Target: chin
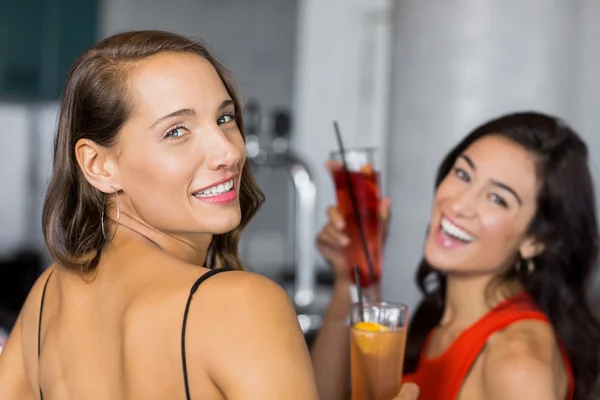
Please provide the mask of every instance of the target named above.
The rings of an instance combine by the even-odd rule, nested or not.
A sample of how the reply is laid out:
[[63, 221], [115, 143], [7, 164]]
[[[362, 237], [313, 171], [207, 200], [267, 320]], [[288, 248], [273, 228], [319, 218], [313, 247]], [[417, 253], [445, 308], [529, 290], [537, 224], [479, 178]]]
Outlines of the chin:
[[490, 265], [489, 260], [478, 257], [472, 253], [470, 254], [450, 254], [428, 243], [425, 248], [424, 258], [428, 265], [434, 269], [446, 275], [451, 275], [459, 277], [478, 277], [486, 275], [495, 275], [503, 271], [495, 266], [484, 267]]
[[447, 273], [459, 270], [464, 263], [463, 263], [455, 257], [450, 256], [447, 252], [439, 248], [432, 237], [430, 240], [429, 237], [425, 246], [424, 257], [425, 261], [433, 268], [438, 271]]
[[444, 272], [448, 272], [452, 270], [453, 270], [453, 268], [445, 263], [437, 259], [437, 257], [429, 255], [426, 251], [424, 255], [424, 260], [429, 266], [437, 271]]
[[207, 228], [205, 230], [212, 234], [219, 235], [227, 233], [232, 231], [237, 228], [240, 224], [241, 220], [241, 214], [234, 215], [226, 216], [224, 215], [219, 218], [215, 215], [218, 218], [213, 218], [209, 221], [203, 221], [203, 225]]

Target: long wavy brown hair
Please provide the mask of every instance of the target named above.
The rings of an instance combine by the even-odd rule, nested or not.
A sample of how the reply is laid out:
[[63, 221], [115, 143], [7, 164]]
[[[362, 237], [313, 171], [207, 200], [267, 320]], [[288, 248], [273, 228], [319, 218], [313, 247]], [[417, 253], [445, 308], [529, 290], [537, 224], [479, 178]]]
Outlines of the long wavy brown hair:
[[[52, 258], [57, 264], [81, 272], [88, 272], [95, 269], [106, 241], [102, 233], [101, 222], [102, 215], [111, 205], [106, 203], [106, 195], [88, 183], [76, 160], [75, 145], [80, 139], [89, 139], [104, 147], [113, 146], [117, 141], [120, 130], [128, 120], [132, 110], [127, 88], [128, 77], [137, 62], [153, 55], [164, 52], [192, 53], [200, 56], [212, 64], [235, 104], [237, 125], [244, 136], [243, 110], [231, 75], [202, 43], [172, 33], [161, 31], [132, 31], [114, 35], [105, 39], [82, 54], [74, 63], [67, 78], [61, 103], [58, 129], [54, 146], [53, 172], [44, 202], [42, 224], [46, 244]], [[227, 233], [213, 236], [210, 246], [206, 266], [210, 268], [218, 267], [243, 268], [238, 252], [238, 243], [243, 230], [264, 201], [264, 196], [254, 180], [249, 167], [245, 166], [242, 172], [239, 196], [241, 209], [241, 221], [238, 227]]]

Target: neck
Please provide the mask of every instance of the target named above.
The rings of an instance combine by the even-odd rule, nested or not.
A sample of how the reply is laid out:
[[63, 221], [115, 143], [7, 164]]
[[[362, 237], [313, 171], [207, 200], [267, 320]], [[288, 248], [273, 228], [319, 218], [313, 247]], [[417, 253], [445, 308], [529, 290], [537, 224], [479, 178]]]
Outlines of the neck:
[[110, 243], [118, 246], [124, 243], [129, 239], [140, 238], [149, 242], [156, 246], [166, 253], [189, 264], [204, 266], [207, 258], [208, 249], [212, 239], [212, 234], [203, 233], [188, 235], [178, 235], [163, 232], [149, 225], [138, 218], [121, 209], [118, 226], [115, 222], [116, 221], [114, 213], [109, 213], [109, 217], [106, 221], [107, 235], [110, 239], [114, 233], [115, 237]]
[[451, 326], [460, 329], [466, 328], [476, 322], [498, 303], [517, 293], [523, 289], [519, 282], [511, 281], [493, 283], [494, 277], [486, 275], [472, 276], [467, 276], [455, 274], [448, 274], [446, 282], [446, 297], [444, 313], [441, 322], [441, 326]]

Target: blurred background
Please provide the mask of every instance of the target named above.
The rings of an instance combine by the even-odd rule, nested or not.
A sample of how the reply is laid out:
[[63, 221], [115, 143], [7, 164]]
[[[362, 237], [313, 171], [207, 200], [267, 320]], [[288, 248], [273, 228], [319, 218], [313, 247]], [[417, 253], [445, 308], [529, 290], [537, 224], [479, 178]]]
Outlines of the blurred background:
[[419, 298], [413, 279], [428, 221], [435, 171], [444, 154], [475, 125], [500, 114], [518, 110], [537, 110], [562, 116], [587, 140], [592, 156], [592, 166], [597, 179], [600, 153], [600, 75], [600, 2], [590, 0], [78, 0], [0, 0], [0, 280], [0, 330], [9, 331], [33, 281], [48, 264], [40, 227], [42, 201], [51, 169], [51, 155], [59, 98], [68, 68], [80, 52], [110, 34], [130, 29], [165, 29], [206, 41], [235, 76], [246, 106], [249, 162], [268, 200], [244, 235], [240, 249], [249, 269], [267, 275], [285, 287], [294, 303], [307, 338], [310, 342], [326, 306], [331, 286], [331, 275], [314, 248], [314, 238], [325, 219], [325, 208], [335, 201], [332, 180], [323, 165], [330, 151], [337, 147], [331, 121], [338, 119], [347, 147], [372, 146], [379, 148], [377, 161], [383, 172], [383, 192], [391, 196], [393, 219], [385, 257], [383, 286], [384, 298], [414, 306]]

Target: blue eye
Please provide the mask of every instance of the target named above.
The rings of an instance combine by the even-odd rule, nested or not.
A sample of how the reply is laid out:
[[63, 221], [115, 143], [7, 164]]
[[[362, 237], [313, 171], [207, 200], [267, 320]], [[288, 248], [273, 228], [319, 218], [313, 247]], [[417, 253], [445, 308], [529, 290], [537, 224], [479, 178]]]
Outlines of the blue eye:
[[176, 126], [167, 132], [164, 137], [167, 139], [179, 139], [187, 134], [187, 130], [185, 127], [181, 126]]
[[231, 122], [235, 120], [235, 116], [233, 113], [229, 113], [222, 116], [217, 119], [217, 123], [218, 125], [225, 124]]

